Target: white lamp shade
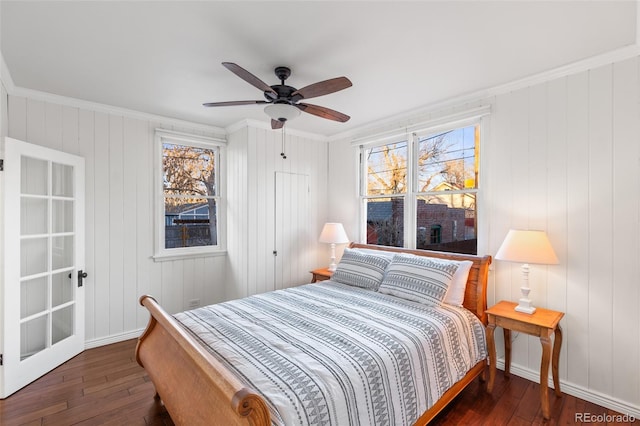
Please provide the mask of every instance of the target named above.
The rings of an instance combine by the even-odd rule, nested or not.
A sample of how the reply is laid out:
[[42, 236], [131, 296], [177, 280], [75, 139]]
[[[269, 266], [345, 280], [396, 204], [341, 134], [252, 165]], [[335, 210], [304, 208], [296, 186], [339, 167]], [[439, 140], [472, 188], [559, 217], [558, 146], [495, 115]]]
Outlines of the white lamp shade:
[[299, 116], [301, 112], [297, 107], [284, 103], [278, 104], [272, 104], [265, 107], [264, 111], [268, 115], [273, 119], [277, 121], [287, 121], [295, 118]]
[[545, 232], [533, 230], [510, 230], [495, 256], [495, 259], [513, 262], [537, 264], [559, 264], [558, 259]]
[[323, 243], [330, 243], [337, 244], [348, 243], [349, 241], [348, 237], [341, 223], [325, 223], [319, 238], [319, 241]]

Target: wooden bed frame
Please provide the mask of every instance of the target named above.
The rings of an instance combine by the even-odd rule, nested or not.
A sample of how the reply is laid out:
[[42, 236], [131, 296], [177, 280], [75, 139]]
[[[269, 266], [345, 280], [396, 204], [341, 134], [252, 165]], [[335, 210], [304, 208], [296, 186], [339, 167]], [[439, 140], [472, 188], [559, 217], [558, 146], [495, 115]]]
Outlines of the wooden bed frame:
[[[147, 328], [139, 338], [136, 349], [136, 361], [145, 368], [156, 389], [156, 396], [161, 398], [175, 425], [207, 425], [212, 423], [224, 425], [246, 425], [271, 426], [270, 414], [263, 398], [253, 390], [246, 387], [187, 332], [151, 296], [145, 295], [140, 298], [140, 303], [148, 309], [151, 315]], [[486, 287], [491, 256], [475, 256], [451, 253], [404, 249], [352, 243], [349, 247], [408, 253], [455, 260], [471, 260], [473, 264], [469, 276], [463, 305], [475, 314], [486, 326], [487, 320], [485, 312], [487, 308]], [[432, 419], [472, 381], [485, 370], [486, 360], [477, 364], [437, 402], [417, 420], [416, 425], [424, 425]]]

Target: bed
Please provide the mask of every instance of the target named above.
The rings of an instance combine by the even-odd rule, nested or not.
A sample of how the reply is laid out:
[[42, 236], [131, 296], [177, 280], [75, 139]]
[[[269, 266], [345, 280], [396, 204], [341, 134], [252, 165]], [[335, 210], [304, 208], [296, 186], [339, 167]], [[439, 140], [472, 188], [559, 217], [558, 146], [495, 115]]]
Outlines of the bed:
[[[397, 424], [397, 414], [415, 424], [426, 424], [438, 414], [456, 395], [485, 370], [487, 353], [484, 338], [487, 278], [491, 257], [383, 247], [352, 243], [348, 248], [359, 256], [365, 252], [377, 259], [377, 253], [404, 259], [416, 256], [470, 263], [462, 304], [464, 309], [447, 305], [428, 307], [414, 300], [405, 301], [387, 287], [374, 291], [364, 286], [353, 286], [332, 280], [259, 295], [172, 315], [167, 314], [151, 296], [142, 296], [140, 302], [152, 314], [148, 326], [137, 342], [136, 355], [138, 363], [144, 367], [175, 424], [195, 425], [204, 424], [236, 425], [377, 423]], [[444, 374], [440, 368], [429, 372], [426, 365], [414, 379], [388, 383], [379, 381], [381, 374], [373, 370], [380, 367], [389, 377], [403, 374], [407, 367], [423, 363], [405, 357], [406, 351], [423, 358], [461, 358], [459, 346], [428, 343], [427, 334], [456, 334], [464, 317], [473, 317], [469, 329], [474, 338], [461, 339], [460, 346], [473, 349], [465, 367], [458, 361], [453, 374]], [[418, 323], [424, 310], [433, 310], [441, 324], [449, 314], [456, 325], [445, 325], [446, 333], [436, 332], [434, 326]], [[364, 330], [365, 339], [380, 350], [353, 348], [350, 339], [355, 329]], [[333, 372], [339, 385], [317, 385], [314, 374], [323, 375], [325, 370]], [[452, 346], [450, 355], [417, 351], [413, 347]], [[343, 409], [337, 394], [360, 398], [348, 409]], [[320, 360], [318, 352], [324, 343], [330, 352], [328, 359]], [[405, 341], [389, 343], [389, 336], [404, 336]], [[269, 344], [255, 337], [261, 333], [269, 334]], [[400, 399], [385, 402], [384, 394]], [[341, 376], [356, 376], [354, 383]], [[383, 361], [385, 351], [394, 355]], [[372, 324], [368, 320], [383, 322], [383, 326]], [[278, 390], [277, 394], [267, 392], [269, 387]], [[279, 362], [284, 354], [293, 358]], [[304, 329], [300, 338], [298, 328]]]

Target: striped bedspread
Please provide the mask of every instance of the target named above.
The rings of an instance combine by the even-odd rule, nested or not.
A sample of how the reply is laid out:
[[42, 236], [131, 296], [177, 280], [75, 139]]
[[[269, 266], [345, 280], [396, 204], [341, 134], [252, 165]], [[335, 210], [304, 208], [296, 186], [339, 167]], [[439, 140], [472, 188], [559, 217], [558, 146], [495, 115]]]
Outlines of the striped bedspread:
[[484, 327], [470, 311], [450, 306], [431, 307], [392, 296], [329, 281], [257, 295], [181, 313], [174, 317], [246, 384], [264, 396], [271, 411], [273, 425], [411, 425], [475, 364], [487, 356]]

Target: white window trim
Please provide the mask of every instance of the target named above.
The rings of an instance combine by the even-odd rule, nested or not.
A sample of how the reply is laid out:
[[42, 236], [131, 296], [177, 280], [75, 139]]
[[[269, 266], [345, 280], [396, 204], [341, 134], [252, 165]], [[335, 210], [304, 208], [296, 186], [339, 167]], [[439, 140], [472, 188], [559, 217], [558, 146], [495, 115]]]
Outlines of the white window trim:
[[[360, 211], [359, 242], [366, 242], [367, 235], [366, 222], [366, 199], [381, 198], [401, 197], [405, 199], [404, 219], [404, 248], [416, 249], [417, 232], [416, 227], [417, 219], [415, 211], [416, 197], [429, 193], [419, 193], [415, 191], [418, 180], [418, 169], [412, 165], [417, 154], [419, 138], [445, 131], [473, 125], [480, 125], [481, 139], [480, 168], [481, 172], [480, 179], [475, 189], [460, 191], [466, 193], [472, 192], [476, 194], [477, 215], [476, 220], [478, 225], [476, 238], [478, 239], [477, 248], [479, 254], [482, 245], [481, 236], [487, 235], [481, 230], [484, 225], [484, 212], [481, 186], [484, 174], [483, 159], [486, 155], [486, 143], [487, 139], [486, 126], [484, 118], [490, 115], [490, 106], [482, 106], [473, 109], [418, 123], [409, 127], [400, 128], [358, 139], [351, 142], [351, 146], [359, 146], [360, 164], [360, 189], [359, 198]], [[407, 141], [408, 146], [407, 159], [407, 164], [411, 164], [411, 173], [407, 180], [407, 191], [401, 194], [390, 194], [382, 196], [366, 196], [366, 169], [365, 150], [393, 143], [398, 142]]]
[[[188, 258], [226, 255], [226, 140], [162, 129], [156, 129], [154, 140], [154, 235], [154, 254], [152, 258], [156, 261], [164, 261]], [[214, 246], [206, 246], [166, 249], [164, 245], [165, 233], [165, 218], [163, 184], [162, 147], [164, 142], [171, 143], [181, 143], [206, 148], [218, 147], [219, 153], [216, 172], [218, 180], [217, 197], [218, 195], [217, 210], [218, 244]]]

